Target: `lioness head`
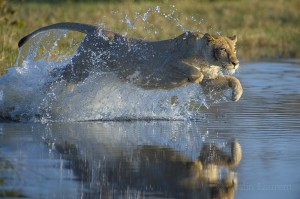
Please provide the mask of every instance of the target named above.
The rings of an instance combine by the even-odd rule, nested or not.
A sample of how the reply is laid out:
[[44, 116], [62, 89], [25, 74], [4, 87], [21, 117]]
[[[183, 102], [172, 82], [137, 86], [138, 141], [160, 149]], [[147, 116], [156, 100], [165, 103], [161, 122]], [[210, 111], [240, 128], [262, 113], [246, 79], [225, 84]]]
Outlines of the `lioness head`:
[[239, 61], [236, 55], [235, 45], [237, 40], [237, 39], [236, 35], [227, 37], [221, 36], [213, 36], [207, 33], [201, 38], [204, 40], [205, 58], [208, 60], [209, 64], [218, 66], [222, 67], [223, 70], [232, 75], [239, 66]]

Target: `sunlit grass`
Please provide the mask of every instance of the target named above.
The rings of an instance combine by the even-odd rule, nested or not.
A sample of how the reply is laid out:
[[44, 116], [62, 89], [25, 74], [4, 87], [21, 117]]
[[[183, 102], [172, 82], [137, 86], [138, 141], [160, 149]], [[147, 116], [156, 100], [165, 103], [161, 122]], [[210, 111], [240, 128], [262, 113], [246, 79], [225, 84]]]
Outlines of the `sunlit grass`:
[[[174, 37], [186, 30], [195, 30], [217, 34], [227, 35], [238, 34], [238, 50], [240, 58], [253, 60], [262, 59], [295, 58], [300, 58], [299, 47], [300, 40], [299, 15], [299, 10], [300, 4], [298, 0], [267, 0], [263, 1], [257, 0], [214, 1], [194, 0], [178, 1], [163, 1], [168, 3], [148, 2], [150, 1], [133, 3], [129, 1], [118, 3], [63, 3], [55, 4], [43, 3], [11, 2], [7, 5], [16, 11], [14, 14], [8, 14], [7, 20], [0, 17], [0, 73], [3, 73], [7, 67], [12, 66], [15, 62], [18, 52], [17, 44], [20, 38], [40, 27], [59, 22], [71, 21], [94, 24], [100, 24], [106, 28], [113, 31], [131, 36], [149, 39], [165, 39]], [[144, 13], [148, 13], [147, 17]]]

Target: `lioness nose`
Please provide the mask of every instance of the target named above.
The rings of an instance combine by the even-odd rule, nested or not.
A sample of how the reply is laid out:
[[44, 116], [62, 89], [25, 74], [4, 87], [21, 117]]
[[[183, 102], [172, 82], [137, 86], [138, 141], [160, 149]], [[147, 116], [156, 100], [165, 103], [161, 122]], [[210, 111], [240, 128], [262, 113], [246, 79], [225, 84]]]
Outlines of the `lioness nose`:
[[239, 63], [239, 61], [232, 61], [232, 64], [235, 68]]

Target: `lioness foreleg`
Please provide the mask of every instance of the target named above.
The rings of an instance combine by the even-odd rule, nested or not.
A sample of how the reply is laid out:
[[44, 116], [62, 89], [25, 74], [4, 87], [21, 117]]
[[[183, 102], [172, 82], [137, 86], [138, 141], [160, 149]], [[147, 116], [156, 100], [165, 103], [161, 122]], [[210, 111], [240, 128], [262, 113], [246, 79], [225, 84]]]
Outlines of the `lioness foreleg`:
[[205, 76], [201, 73], [199, 74], [195, 75], [197, 76], [192, 76], [192, 74], [189, 78], [188, 76], [188, 81], [192, 83], [201, 83], [204, 77]]
[[232, 100], [234, 101], [238, 101], [242, 95], [243, 91], [243, 90], [242, 86], [240, 82], [236, 77], [225, 75], [223, 76], [219, 75], [218, 77], [214, 79], [210, 79], [202, 81], [201, 85], [204, 89], [206, 92], [211, 90], [215, 90], [220, 91], [230, 88], [232, 89]]
[[194, 83], [201, 83], [204, 77], [204, 76], [200, 70], [193, 66], [180, 62], [178, 64], [178, 62], [171, 65], [176, 68], [178, 68], [177, 69], [181, 75], [183, 75], [186, 79], [187, 77], [187, 82]]

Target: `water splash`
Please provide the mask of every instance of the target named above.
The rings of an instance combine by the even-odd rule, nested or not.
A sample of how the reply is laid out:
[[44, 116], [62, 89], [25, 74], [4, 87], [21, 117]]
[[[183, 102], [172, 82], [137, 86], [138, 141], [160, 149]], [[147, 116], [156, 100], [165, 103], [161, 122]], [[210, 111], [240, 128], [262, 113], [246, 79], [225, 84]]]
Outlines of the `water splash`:
[[[69, 32], [64, 30], [56, 30], [39, 34], [32, 39], [21, 49], [16, 63], [16, 67], [11, 67], [7, 73], [0, 78], [0, 117], [7, 117], [15, 120], [48, 121], [77, 121], [100, 120], [150, 120], [154, 119], [173, 120], [179, 120], [192, 119], [198, 117], [201, 113], [201, 107], [207, 106], [206, 102], [201, 89], [198, 85], [189, 85], [174, 89], [168, 90], [145, 90], [133, 84], [123, 82], [112, 72], [106, 72], [98, 70], [91, 71], [91, 75], [83, 81], [73, 85], [67, 85], [63, 81], [48, 85], [53, 79], [50, 74], [54, 69], [58, 69], [63, 67], [69, 63], [77, 46], [70, 46], [67, 53], [62, 55], [57, 53], [60, 40], [68, 37]], [[176, 15], [178, 14], [175, 6], [171, 6], [171, 11], [165, 12], [158, 6], [149, 9], [144, 13], [137, 13], [132, 20], [126, 14], [123, 21], [127, 26], [127, 30], [136, 28], [138, 19], [143, 21], [145, 30], [149, 24], [148, 18], [155, 13], [166, 18], [167, 20], [174, 21], [180, 29], [185, 30], [179, 19]], [[101, 24], [104, 29], [105, 24]], [[99, 64], [99, 60], [94, 62]]]
[[[158, 21], [166, 21], [174, 27], [172, 31], [176, 30], [177, 32], [170, 36], [174, 37], [183, 32], [190, 31], [197, 31], [201, 30], [201, 26], [204, 20], [196, 16], [186, 17], [184, 18], [180, 17], [180, 13], [175, 5], [169, 5], [167, 6], [161, 5], [159, 6], [148, 7], [145, 11], [141, 11], [133, 13], [124, 14], [117, 11], [112, 12], [113, 16], [117, 18], [120, 17], [122, 23], [126, 25], [126, 30], [123, 34], [124, 36], [131, 35], [135, 35], [137, 29], [143, 29], [143, 35], [144, 39], [156, 39], [161, 33], [165, 34], [165, 30]], [[118, 32], [122, 32], [124, 30], [117, 30]], [[156, 23], [152, 22], [156, 20]]]
[[4, 117], [20, 120], [47, 121], [76, 121], [99, 120], [146, 120], [151, 119], [178, 120], [183, 120], [196, 117], [201, 112], [191, 108], [192, 103], [198, 103], [199, 109], [204, 103], [204, 99], [201, 89], [198, 85], [190, 85], [175, 89], [169, 90], [145, 90], [129, 83], [124, 83], [112, 72], [96, 72], [88, 77], [86, 80], [75, 85], [66, 85], [62, 82], [54, 84], [49, 88], [44, 88], [49, 80], [49, 71], [54, 68], [64, 67], [65, 63], [51, 61], [39, 60], [34, 62], [24, 61], [22, 66], [10, 68], [8, 73], [3, 76], [0, 80], [0, 114]]

